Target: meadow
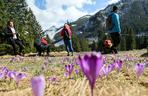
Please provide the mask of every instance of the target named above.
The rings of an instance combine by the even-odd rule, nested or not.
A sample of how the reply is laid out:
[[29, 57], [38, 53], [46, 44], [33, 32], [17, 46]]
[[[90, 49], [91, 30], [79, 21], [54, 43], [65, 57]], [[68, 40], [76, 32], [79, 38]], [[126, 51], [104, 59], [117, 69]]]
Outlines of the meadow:
[[[90, 96], [90, 90], [89, 83], [87, 79], [83, 74], [81, 71], [80, 67], [78, 66], [77, 61], [78, 55], [83, 55], [87, 53], [87, 54], [90, 52], [80, 53], [76, 53], [72, 56], [67, 57], [65, 52], [51, 52], [49, 57], [30, 56], [26, 54], [26, 57], [16, 56], [18, 57], [10, 56], [11, 55], [0, 56], [0, 96], [33, 96], [31, 85], [31, 78], [42, 73], [45, 77], [46, 82], [44, 96]], [[143, 50], [123, 51], [118, 54], [109, 54], [103, 55], [104, 60], [104, 64], [108, 65], [114, 62], [114, 60], [115, 60], [119, 59], [123, 61], [123, 65], [121, 70], [119, 72], [115, 70], [111, 71], [108, 76], [102, 76], [97, 78], [96, 83], [94, 89], [94, 96], [148, 96], [148, 57], [144, 54], [148, 51], [144, 49]], [[14, 71], [20, 73], [25, 74], [23, 79], [19, 80], [16, 84], [16, 80], [7, 76], [3, 76], [1, 71], [5, 68], [4, 67], [8, 69], [10, 71]], [[135, 64], [139, 64], [137, 63], [141, 63], [145, 64], [145, 66], [143, 74], [137, 80], [134, 68]], [[74, 65], [74, 69], [73, 69], [71, 74], [67, 76], [65, 66], [66, 65], [68, 64], [72, 64]]]

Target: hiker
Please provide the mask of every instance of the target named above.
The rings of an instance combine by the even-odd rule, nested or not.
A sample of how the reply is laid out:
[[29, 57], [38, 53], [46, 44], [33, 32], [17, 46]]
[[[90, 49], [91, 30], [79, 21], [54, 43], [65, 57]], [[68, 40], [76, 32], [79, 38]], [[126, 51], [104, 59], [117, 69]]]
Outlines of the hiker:
[[63, 39], [65, 46], [65, 48], [67, 52], [67, 56], [70, 56], [69, 52], [71, 52], [72, 57], [73, 55], [73, 50], [71, 36], [72, 38], [72, 32], [70, 26], [68, 24], [64, 24], [64, 26], [61, 32], [61, 35]]
[[112, 42], [113, 44], [111, 48], [112, 53], [117, 54], [118, 53], [117, 49], [116, 49], [120, 42], [120, 38], [121, 40], [120, 35], [121, 31], [120, 24], [119, 18], [120, 20], [118, 13], [117, 15], [118, 7], [117, 6], [113, 6], [112, 12], [110, 13], [107, 19], [107, 29], [108, 27], [107, 31], [108, 30], [111, 37]]
[[35, 41], [34, 45], [37, 51], [39, 56], [41, 56], [41, 53], [45, 51], [45, 49], [47, 53], [47, 57], [48, 55], [49, 57], [50, 47], [46, 39], [46, 37], [41, 37], [38, 35]]
[[20, 40], [18, 32], [15, 30], [14, 22], [12, 21], [8, 21], [7, 24], [7, 26], [5, 30], [5, 36], [7, 37], [5, 37], [10, 45], [12, 45], [13, 49], [14, 55], [17, 55], [16, 46], [17, 44], [19, 47], [19, 55], [24, 55], [22, 52], [22, 51], [24, 48], [24, 46], [21, 40]]

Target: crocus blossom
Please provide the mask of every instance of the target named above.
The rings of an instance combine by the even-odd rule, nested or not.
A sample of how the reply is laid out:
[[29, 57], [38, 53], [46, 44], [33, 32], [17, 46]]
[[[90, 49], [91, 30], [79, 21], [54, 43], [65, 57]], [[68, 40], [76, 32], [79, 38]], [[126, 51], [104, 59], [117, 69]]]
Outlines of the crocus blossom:
[[115, 68], [116, 68], [118, 72], [122, 69], [123, 62], [120, 60], [116, 60], [115, 63]]
[[14, 62], [18, 60], [17, 59], [16, 57], [12, 57], [10, 61], [10, 62]]
[[76, 68], [75, 72], [78, 76], [79, 73], [79, 70], [77, 69]]
[[74, 68], [74, 65], [70, 64], [69, 65], [65, 65], [65, 72], [66, 70], [65, 74], [66, 76], [70, 76]]
[[109, 66], [103, 66], [102, 69], [105, 76], [108, 77], [109, 74], [112, 70], [112, 65], [107, 65]]
[[48, 78], [49, 82], [53, 84], [57, 84], [58, 80], [59, 81], [57, 77], [56, 76], [52, 76]]
[[57, 78], [53, 76], [54, 77], [49, 77], [48, 80], [52, 82], [56, 81], [57, 79]]
[[93, 90], [95, 83], [96, 80], [99, 74], [99, 72], [103, 65], [103, 58], [101, 54], [99, 53], [90, 53], [92, 54], [88, 54], [84, 55], [84, 57], [79, 56], [78, 60], [79, 58], [79, 63], [82, 70], [82, 71], [89, 81], [89, 82], [91, 89], [91, 95], [93, 96]]
[[44, 96], [45, 82], [45, 77], [42, 75], [34, 77], [31, 79], [32, 90], [33, 92], [33, 96]]
[[2, 73], [0, 73], [0, 79], [3, 79], [4, 78], [4, 74]]
[[138, 78], [143, 74], [145, 65], [141, 63], [139, 63], [135, 65], [135, 69], [136, 77]]
[[15, 80], [18, 87], [18, 85], [20, 80], [24, 80], [22, 79], [26, 78], [26, 74], [22, 73], [17, 73], [15, 77]]
[[9, 71], [7, 74], [7, 76], [11, 79], [15, 79], [16, 75], [16, 72], [14, 71]]

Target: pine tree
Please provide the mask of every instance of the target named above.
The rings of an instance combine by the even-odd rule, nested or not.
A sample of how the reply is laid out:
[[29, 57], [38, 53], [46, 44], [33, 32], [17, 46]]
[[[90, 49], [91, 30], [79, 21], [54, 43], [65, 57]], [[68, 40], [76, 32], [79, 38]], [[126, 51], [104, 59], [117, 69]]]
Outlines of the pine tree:
[[128, 50], [132, 50], [136, 48], [136, 37], [134, 32], [133, 29], [128, 27], [127, 30], [128, 35], [126, 39], [126, 49]]
[[119, 50], [124, 51], [126, 50], [126, 40], [125, 36], [122, 36], [121, 41], [119, 46]]
[[86, 51], [84, 52], [89, 51], [90, 51], [89, 44], [88, 45], [88, 40], [87, 40], [83, 38], [79, 38], [80, 42], [81, 51]]
[[2, 38], [3, 36], [4, 38], [3, 33], [5, 31], [3, 31], [6, 27], [7, 21], [12, 20], [13, 20], [15, 24], [15, 28], [18, 32], [20, 35], [20, 37], [23, 41], [25, 48], [25, 52], [35, 51], [33, 50], [35, 50], [33, 44], [34, 46], [34, 39], [35, 39], [37, 34], [40, 32], [42, 32], [41, 26], [39, 24], [36, 20], [36, 19], [33, 13], [29, 7], [28, 9], [28, 7], [25, 0], [0, 0], [0, 44], [5, 43]]
[[72, 42], [73, 48], [75, 52], [80, 52], [81, 50], [80, 42], [78, 37], [74, 34], [72, 37]]

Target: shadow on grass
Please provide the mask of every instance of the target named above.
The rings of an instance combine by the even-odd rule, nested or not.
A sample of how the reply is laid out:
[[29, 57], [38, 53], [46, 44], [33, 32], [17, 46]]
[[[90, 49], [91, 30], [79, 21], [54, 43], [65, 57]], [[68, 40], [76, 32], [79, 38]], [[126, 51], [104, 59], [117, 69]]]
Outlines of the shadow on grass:
[[148, 82], [140, 82], [139, 84], [147, 88], [148, 88]]
[[10, 90], [6, 89], [0, 89], [0, 92], [8, 92], [13, 90], [8, 89]]
[[148, 52], [143, 54], [142, 53], [141, 57], [148, 57]]
[[43, 55], [43, 54], [40, 56], [35, 53], [33, 54], [28, 54], [24, 57], [33, 57], [37, 56], [42, 57], [56, 57], [53, 55], [48, 55], [50, 56], [46, 55]]

